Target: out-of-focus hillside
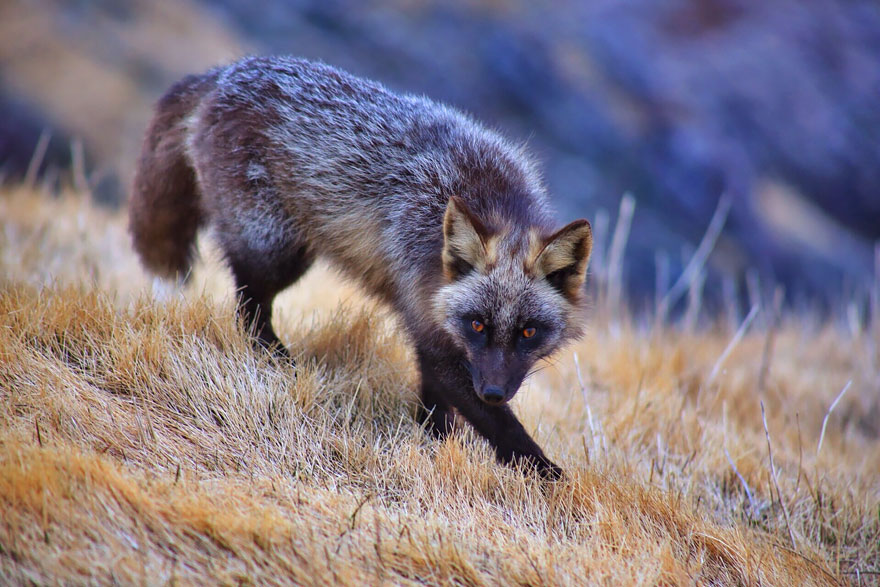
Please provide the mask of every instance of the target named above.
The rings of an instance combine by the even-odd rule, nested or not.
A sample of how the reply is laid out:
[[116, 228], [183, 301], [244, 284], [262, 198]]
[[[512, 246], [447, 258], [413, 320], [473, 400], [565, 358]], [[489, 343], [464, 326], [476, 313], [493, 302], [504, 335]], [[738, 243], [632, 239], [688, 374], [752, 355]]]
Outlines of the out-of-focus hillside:
[[169, 83], [194, 70], [203, 69], [242, 54], [245, 46], [197, 2], [105, 2], [81, 3], [51, 0], [15, 1], [0, 3], [0, 92], [6, 111], [0, 114], [0, 168], [12, 179], [26, 171], [44, 128], [49, 130], [53, 139], [48, 157], [44, 158], [43, 171], [54, 175], [70, 161], [70, 142], [78, 139], [84, 141], [91, 180], [105, 201], [118, 202], [127, 197], [126, 190], [154, 102]]
[[407, 343], [392, 317], [319, 266], [276, 302], [276, 327], [298, 361], [296, 369], [255, 350], [234, 322], [231, 279], [204, 241], [193, 282], [179, 298], [156, 304], [127, 240], [124, 211], [109, 211], [74, 193], [53, 197], [27, 189], [0, 189], [0, 584], [140, 583], [379, 584], [635, 584], [796, 585], [868, 584], [880, 574], [880, 447], [877, 442], [880, 323], [862, 330], [859, 319], [831, 324], [762, 307], [740, 337], [722, 323], [709, 333], [634, 324], [627, 318], [611, 319], [607, 296], [598, 291], [587, 337], [554, 357], [518, 394], [513, 407], [542, 446], [568, 473], [563, 481], [548, 485], [495, 462], [488, 446], [465, 429], [443, 442], [434, 441], [414, 423], [417, 377]]
[[24, 174], [43, 126], [54, 129], [47, 162], [63, 165], [70, 159], [69, 141], [82, 137], [92, 182], [102, 200], [123, 200], [151, 103], [180, 75], [251, 52], [286, 52], [323, 60], [380, 80], [397, 90], [423, 93], [465, 109], [516, 138], [528, 141], [543, 162], [547, 180], [564, 216], [589, 216], [601, 231], [615, 214], [621, 193], [632, 192], [638, 207], [626, 256], [625, 280], [640, 301], [669, 275], [676, 276], [708, 224], [723, 191], [733, 202], [724, 231], [709, 265], [708, 300], [717, 300], [721, 275], [728, 279], [734, 295], [745, 299], [748, 272], [767, 295], [778, 281], [794, 303], [844, 295], [863, 305], [872, 270], [874, 243], [880, 235], [880, 6], [875, 1], [787, 0], [772, 3], [743, 0], [599, 2], [452, 1], [363, 3], [346, 0], [234, 0], [162, 2], [120, 1], [9, 0], [0, 7], [0, 164], [9, 175]]

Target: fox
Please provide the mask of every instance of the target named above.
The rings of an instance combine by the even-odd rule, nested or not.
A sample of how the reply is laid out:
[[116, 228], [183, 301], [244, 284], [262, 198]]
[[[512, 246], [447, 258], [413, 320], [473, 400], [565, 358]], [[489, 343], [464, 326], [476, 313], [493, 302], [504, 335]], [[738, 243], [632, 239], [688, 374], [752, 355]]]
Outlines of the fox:
[[196, 238], [201, 229], [210, 229], [233, 275], [238, 293], [237, 316], [253, 335], [255, 346], [289, 356], [271, 323], [273, 298], [300, 278], [319, 257], [393, 309], [413, 347], [420, 376], [419, 423], [437, 440], [447, 437], [460, 416], [490, 443], [499, 462], [536, 471], [545, 478], [559, 479], [564, 471], [543, 453], [508, 405], [538, 361], [582, 335], [585, 325], [585, 279], [592, 246], [591, 225], [585, 218], [556, 228], [543, 179], [525, 146], [513, 143], [457, 109], [420, 96], [399, 93], [326, 64], [292, 57], [258, 55], [181, 79], [159, 99], [145, 135], [129, 205], [129, 228], [134, 248], [145, 268], [159, 278], [184, 284], [193, 264]]

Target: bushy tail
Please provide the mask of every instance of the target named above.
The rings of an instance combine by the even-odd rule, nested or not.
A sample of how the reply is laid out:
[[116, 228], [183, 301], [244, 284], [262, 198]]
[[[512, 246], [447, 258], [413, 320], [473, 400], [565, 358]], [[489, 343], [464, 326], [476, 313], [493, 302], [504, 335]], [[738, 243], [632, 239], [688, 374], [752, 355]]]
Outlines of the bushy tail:
[[202, 97], [215, 86], [216, 76], [215, 71], [204, 75], [187, 77], [171, 88], [158, 103], [155, 115], [147, 131], [135, 176], [130, 205], [129, 228], [133, 241], [133, 245], [145, 267], [157, 275], [182, 280], [188, 275], [193, 257], [196, 233], [205, 220], [196, 176], [186, 152], [187, 119]]

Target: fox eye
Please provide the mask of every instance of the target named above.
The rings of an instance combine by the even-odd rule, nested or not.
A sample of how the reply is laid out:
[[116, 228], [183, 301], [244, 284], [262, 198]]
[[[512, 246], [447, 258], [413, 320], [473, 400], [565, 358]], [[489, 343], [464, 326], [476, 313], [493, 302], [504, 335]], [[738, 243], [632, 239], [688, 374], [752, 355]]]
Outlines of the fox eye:
[[471, 326], [474, 331], [478, 333], [482, 333], [485, 329], [485, 325], [481, 322], [478, 320], [474, 320], [471, 322]]
[[528, 327], [523, 329], [522, 334], [523, 338], [531, 338], [535, 336], [537, 332], [537, 329], [533, 327]]

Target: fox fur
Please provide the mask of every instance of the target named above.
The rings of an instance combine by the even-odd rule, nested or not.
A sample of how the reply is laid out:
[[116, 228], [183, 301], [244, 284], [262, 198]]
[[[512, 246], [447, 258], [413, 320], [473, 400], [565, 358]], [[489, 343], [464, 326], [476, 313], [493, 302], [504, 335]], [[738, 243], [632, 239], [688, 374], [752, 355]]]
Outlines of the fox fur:
[[582, 219], [556, 230], [539, 174], [525, 151], [456, 110], [422, 97], [395, 94], [377, 83], [360, 79], [327, 65], [286, 57], [257, 57], [182, 79], [160, 99], [145, 138], [130, 201], [130, 228], [134, 246], [146, 268], [161, 277], [183, 279], [189, 272], [198, 229], [211, 226], [233, 273], [241, 298], [239, 312], [263, 346], [285, 352], [270, 323], [275, 295], [296, 281], [319, 255], [395, 309], [415, 346], [421, 377], [421, 417], [430, 432], [441, 438], [450, 432], [456, 411], [490, 442], [502, 462], [534, 466], [542, 475], [556, 479], [562, 472], [532, 440], [507, 405], [534, 364], [582, 332], [583, 286], [592, 243], [590, 224]]

